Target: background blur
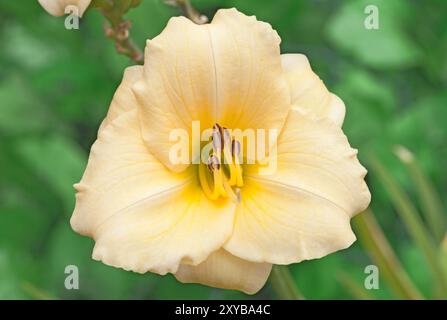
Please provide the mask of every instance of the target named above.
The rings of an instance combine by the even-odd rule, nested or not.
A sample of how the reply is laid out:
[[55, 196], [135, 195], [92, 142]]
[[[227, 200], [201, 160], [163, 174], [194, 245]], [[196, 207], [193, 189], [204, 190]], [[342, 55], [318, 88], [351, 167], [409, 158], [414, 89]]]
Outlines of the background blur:
[[[317, 74], [324, 80], [330, 90], [338, 94], [346, 102], [347, 112], [344, 129], [352, 145], [359, 149], [359, 157], [369, 170], [367, 178], [372, 194], [372, 210], [354, 220], [353, 224], [359, 239], [352, 247], [319, 260], [307, 261], [290, 267], [294, 281], [303, 296], [310, 299], [392, 298], [419, 297], [432, 298], [447, 297], [438, 286], [442, 272], [447, 271], [447, 248], [442, 249], [442, 240], [445, 236], [447, 175], [447, 1], [385, 0], [381, 1], [291, 0], [270, 1], [250, 0], [198, 0], [191, 3], [210, 19], [219, 7], [234, 7], [271, 24], [282, 38], [282, 52], [305, 52]], [[85, 167], [89, 150], [125, 67], [133, 63], [115, 51], [113, 43], [104, 36], [102, 27], [104, 19], [95, 8], [88, 10], [81, 21], [80, 30], [65, 30], [64, 19], [50, 16], [34, 1], [2, 1], [0, 6], [0, 299], [85, 298], [89, 299], [238, 298], [278, 298], [270, 284], [253, 297], [236, 292], [178, 283], [172, 276], [140, 275], [109, 267], [91, 259], [92, 240], [76, 235], [68, 225], [74, 204], [73, 183], [78, 182]], [[141, 5], [126, 14], [133, 24], [131, 34], [140, 46], [160, 32], [170, 17], [179, 14], [179, 9], [165, 5], [161, 0], [143, 0]], [[380, 270], [380, 290], [364, 289], [365, 266], [377, 264]], [[365, 18], [364, 7], [373, 3], [379, 7], [379, 30], [366, 30], [363, 24]], [[64, 287], [66, 265], [78, 265], [80, 274], [80, 289], [68, 291]], [[415, 161], [402, 162], [393, 151], [398, 144], [412, 151]]]

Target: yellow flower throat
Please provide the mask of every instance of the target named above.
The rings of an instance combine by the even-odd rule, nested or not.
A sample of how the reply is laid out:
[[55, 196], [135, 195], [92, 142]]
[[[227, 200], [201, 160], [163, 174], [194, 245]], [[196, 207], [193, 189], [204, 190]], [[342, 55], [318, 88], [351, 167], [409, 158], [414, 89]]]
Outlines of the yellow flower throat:
[[230, 198], [236, 202], [240, 202], [240, 187], [244, 186], [241, 163], [239, 163], [240, 143], [236, 140], [232, 138], [226, 129], [217, 124], [213, 128], [212, 142], [213, 148], [209, 156], [207, 164], [199, 163], [199, 180], [203, 191], [210, 200], [216, 200], [220, 198]]

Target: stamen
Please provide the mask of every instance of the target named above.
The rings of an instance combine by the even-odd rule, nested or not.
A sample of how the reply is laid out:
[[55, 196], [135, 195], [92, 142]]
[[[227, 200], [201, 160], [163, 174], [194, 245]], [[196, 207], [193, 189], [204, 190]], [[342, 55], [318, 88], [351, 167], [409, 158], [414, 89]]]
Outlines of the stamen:
[[233, 190], [228, 182], [228, 181], [225, 177], [224, 183], [224, 187], [228, 195], [231, 199], [234, 202], [239, 203], [241, 199], [240, 198], [240, 191], [238, 194], [237, 190], [239, 189], [236, 189], [236, 192], [234, 191]]
[[[242, 168], [239, 162], [239, 155], [241, 151], [240, 141], [232, 140], [229, 130], [216, 123], [213, 127], [212, 139], [213, 147], [213, 154], [210, 156], [206, 165], [208, 172], [205, 169], [205, 164], [199, 164], [199, 179], [203, 190], [209, 199], [215, 200], [221, 197], [229, 197], [236, 202], [240, 202], [240, 191], [239, 187], [243, 186]], [[224, 171], [222, 165], [227, 166], [228, 171]], [[220, 161], [223, 154], [224, 162]], [[226, 176], [225, 172], [228, 172], [229, 178]], [[212, 177], [208, 175], [212, 172]], [[238, 186], [233, 191], [233, 187]]]
[[[237, 140], [233, 140], [231, 144], [231, 149], [232, 149], [230, 153], [229, 150], [224, 151], [225, 160], [227, 161], [229, 167], [230, 175], [230, 185], [233, 186], [235, 185], [239, 187], [242, 187], [243, 185], [242, 168], [239, 162], [239, 157], [238, 155], [240, 151], [240, 144]], [[233, 152], [234, 149], [235, 152]]]
[[199, 179], [202, 189], [207, 197], [211, 200], [217, 200], [221, 196], [226, 197], [228, 196], [226, 190], [224, 189], [223, 182], [225, 178], [223, 174], [221, 169], [213, 170], [213, 189], [211, 190], [206, 173], [204, 164], [199, 164]]
[[212, 144], [214, 152], [219, 153], [220, 153], [222, 149], [224, 146], [222, 137], [219, 130], [216, 126], [216, 124], [213, 128], [212, 137]]
[[240, 151], [241, 147], [239, 141], [235, 140], [232, 140], [232, 146], [231, 144], [232, 151], [232, 155], [235, 156], [239, 156]]
[[229, 147], [229, 145], [231, 141], [231, 136], [229, 130], [227, 128], [223, 127], [222, 133], [224, 146]]
[[219, 160], [216, 156], [212, 155], [208, 160], [208, 164], [207, 165], [209, 170], [212, 172], [215, 170], [219, 170], [220, 168], [220, 164]]
[[212, 133], [213, 141], [213, 147], [217, 146], [216, 147], [215, 150], [221, 150], [223, 149], [225, 145], [225, 141], [224, 139], [226, 128], [221, 127], [217, 122], [213, 127], [213, 135]]
[[[244, 185], [242, 173], [242, 169], [240, 164], [238, 163], [236, 163], [235, 168], [236, 184], [238, 187], [242, 187]], [[237, 160], [236, 160], [234, 161], [239, 161]]]

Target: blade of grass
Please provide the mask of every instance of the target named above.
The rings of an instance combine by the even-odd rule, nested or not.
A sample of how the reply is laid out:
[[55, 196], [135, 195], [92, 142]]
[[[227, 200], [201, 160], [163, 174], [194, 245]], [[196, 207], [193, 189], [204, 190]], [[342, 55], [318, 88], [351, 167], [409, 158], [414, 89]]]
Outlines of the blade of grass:
[[358, 300], [374, 300], [375, 298], [369, 294], [365, 288], [360, 285], [351, 277], [346, 273], [344, 272], [340, 272], [337, 277], [339, 281], [354, 298]]
[[422, 252], [433, 275], [433, 279], [440, 289], [443, 295], [447, 297], [447, 272], [442, 267], [436, 244], [424, 225], [422, 220], [413, 204], [384, 166], [380, 162], [377, 158], [370, 156], [370, 162], [375, 172], [387, 189], [398, 214], [404, 222], [410, 234]]
[[382, 230], [378, 224], [371, 210], [366, 210], [366, 211], [357, 216], [352, 222], [361, 243], [367, 251], [371, 258], [378, 266], [386, 281], [389, 286], [398, 297], [404, 299], [423, 299], [422, 295], [411, 281], [386, 238]]
[[404, 164], [409, 172], [415, 186], [416, 186], [421, 204], [422, 212], [433, 235], [438, 244], [442, 241], [447, 229], [447, 217], [443, 208], [443, 206], [438, 194], [432, 184], [426, 176], [417, 161], [409, 150], [402, 146], [397, 146], [395, 149], [395, 153]]
[[37, 287], [31, 283], [27, 282], [23, 282], [22, 284], [22, 288], [28, 295], [34, 299], [41, 300], [58, 300], [57, 298]]
[[303, 299], [302, 294], [298, 290], [287, 266], [274, 265], [270, 277], [270, 281], [274, 290], [277, 294], [279, 299], [286, 300], [298, 300]]
[[446, 234], [441, 244], [441, 251], [442, 261], [444, 265], [444, 269], [445, 267], [447, 270], [447, 234]]

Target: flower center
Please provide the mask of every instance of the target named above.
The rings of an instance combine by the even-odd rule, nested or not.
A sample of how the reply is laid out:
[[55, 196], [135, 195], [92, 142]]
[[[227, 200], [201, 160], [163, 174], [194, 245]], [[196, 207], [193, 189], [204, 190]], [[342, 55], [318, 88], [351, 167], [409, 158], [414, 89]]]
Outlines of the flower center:
[[210, 200], [216, 200], [220, 198], [230, 198], [236, 202], [240, 202], [240, 189], [243, 185], [242, 167], [239, 161], [240, 149], [240, 143], [231, 137], [228, 130], [216, 123], [213, 127], [212, 144], [212, 150], [210, 153], [207, 164], [199, 163], [199, 180], [203, 191]]

